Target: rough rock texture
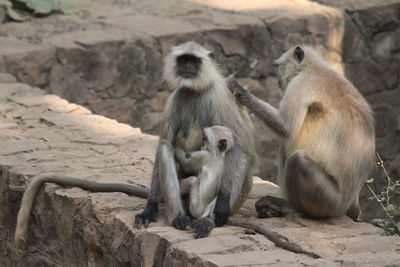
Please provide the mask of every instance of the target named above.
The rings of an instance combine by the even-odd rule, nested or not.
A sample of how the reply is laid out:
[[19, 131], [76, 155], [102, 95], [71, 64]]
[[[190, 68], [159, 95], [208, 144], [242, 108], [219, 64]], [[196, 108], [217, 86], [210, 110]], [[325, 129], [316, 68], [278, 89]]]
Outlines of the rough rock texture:
[[395, 236], [384, 236], [382, 230], [366, 223], [356, 223], [347, 217], [321, 221], [293, 217], [268, 219], [255, 219], [254, 204], [257, 199], [266, 194], [279, 195], [279, 187], [255, 177], [255, 184], [249, 198], [240, 213], [241, 217], [259, 223], [287, 237], [301, 246], [322, 256], [318, 259], [292, 253], [278, 248], [263, 236], [246, 234], [242, 228], [227, 226], [213, 230], [209, 238], [195, 240], [191, 231], [179, 231], [163, 224], [163, 209], [158, 222], [146, 230], [133, 230], [132, 225], [134, 216], [144, 208], [145, 200], [120, 193], [92, 193], [76, 188], [66, 189], [53, 184], [46, 184], [38, 195], [32, 211], [27, 241], [23, 249], [17, 250], [12, 243], [18, 208], [25, 185], [33, 175], [49, 171], [62, 173], [101, 182], [117, 182], [148, 185], [157, 138], [144, 134], [138, 129], [92, 113], [85, 108], [68, 102], [54, 95], [47, 95], [41, 90], [8, 79], [11, 83], [0, 82], [0, 179], [0, 266], [205, 266], [400, 266], [400, 238]]
[[[14, 74], [18, 80], [44, 89], [75, 103], [81, 104], [95, 112], [141, 128], [146, 133], [156, 133], [162, 111], [169, 93], [160, 82], [162, 59], [171, 45], [188, 40], [195, 40], [216, 52], [221, 71], [226, 75], [233, 73], [257, 95], [276, 106], [283, 93], [278, 89], [275, 71], [269, 64], [291, 45], [302, 43], [313, 45], [340, 71], [344, 71], [346, 75], [359, 89], [371, 104], [375, 112], [377, 135], [377, 148], [393, 178], [400, 177], [400, 53], [400, 28], [399, 24], [400, 0], [365, 0], [339, 1], [319, 0], [322, 4], [301, 0], [264, 1], [260, 0], [249, 1], [233, 0], [229, 1], [135, 0], [68, 0], [72, 13], [69, 17], [57, 14], [42, 18], [31, 18], [28, 22], [3, 24], [0, 28], [0, 70]], [[261, 122], [254, 118], [259, 141], [258, 150], [261, 156], [259, 175], [264, 179], [276, 181], [279, 139]], [[366, 218], [380, 217], [382, 210], [375, 202], [366, 200], [370, 193], [365, 190], [361, 201]], [[374, 189], [379, 193], [385, 185], [386, 179], [375, 179]], [[382, 178], [382, 172], [377, 172], [372, 176]]]
[[[148, 0], [144, 1], [132, 0], [125, 1], [107, 0], [76, 0], [68, 2], [73, 13], [69, 16], [55, 15], [22, 23], [6, 23], [0, 29], [0, 68], [16, 76], [19, 81], [43, 88], [48, 92], [56, 94], [74, 103], [81, 104], [95, 112], [141, 128], [145, 132], [155, 134], [169, 93], [160, 82], [162, 61], [170, 46], [188, 40], [195, 40], [214, 51], [221, 70], [226, 75], [234, 73], [259, 96], [277, 105], [282, 93], [278, 88], [275, 70], [271, 68], [271, 62], [292, 45], [302, 43], [314, 45], [340, 70], [341, 66], [340, 47], [344, 21], [340, 11], [304, 0], [264, 1], [259, 0], [244, 4], [240, 1], [212, 1]], [[263, 178], [275, 179], [277, 171], [278, 140], [267, 127], [257, 121], [257, 129], [260, 142], [259, 151], [263, 158], [260, 173]]]

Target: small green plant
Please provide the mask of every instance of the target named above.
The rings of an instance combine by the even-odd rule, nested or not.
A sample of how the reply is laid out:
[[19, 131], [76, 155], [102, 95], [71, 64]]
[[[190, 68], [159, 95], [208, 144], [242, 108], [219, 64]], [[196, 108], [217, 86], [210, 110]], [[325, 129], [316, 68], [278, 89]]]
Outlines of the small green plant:
[[5, 113], [7, 114], [1, 115], [5, 118], [12, 119], [16, 119], [21, 120], [22, 118], [22, 116], [9, 113]]
[[10, 1], [6, 0], [0, 0], [0, 25], [7, 17], [15, 21], [21, 21], [23, 20], [21, 16], [12, 9], [12, 4]]
[[57, 9], [58, 8], [64, 13], [69, 13], [69, 11], [67, 5], [67, 0], [16, 0], [25, 4], [28, 8], [32, 10], [34, 14], [48, 14]]
[[[22, 3], [35, 14], [46, 15], [57, 9], [66, 14], [70, 13], [67, 6], [67, 0], [14, 0]], [[13, 8], [12, 2], [8, 0], [0, 0], [0, 24], [4, 22], [6, 18], [16, 21], [23, 21], [23, 19]]]
[[396, 207], [392, 202], [392, 200], [396, 193], [400, 188], [400, 180], [394, 181], [389, 175], [379, 154], [377, 154], [378, 160], [377, 164], [383, 171], [386, 177], [387, 181], [387, 185], [380, 194], [376, 194], [370, 185], [373, 181], [373, 178], [369, 179], [366, 184], [373, 196], [369, 198], [378, 202], [382, 208], [385, 214], [385, 218], [373, 219], [372, 223], [385, 230], [386, 234], [391, 235], [400, 235], [400, 230], [395, 220], [400, 213], [400, 207]]

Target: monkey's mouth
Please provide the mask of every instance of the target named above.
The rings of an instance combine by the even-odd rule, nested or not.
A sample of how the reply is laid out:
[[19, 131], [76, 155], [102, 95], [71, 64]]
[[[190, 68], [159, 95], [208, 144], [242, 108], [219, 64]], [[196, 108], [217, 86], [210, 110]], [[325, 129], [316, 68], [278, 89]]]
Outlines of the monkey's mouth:
[[196, 77], [196, 74], [191, 72], [183, 71], [179, 71], [177, 74], [183, 78], [187, 79], [191, 79]]

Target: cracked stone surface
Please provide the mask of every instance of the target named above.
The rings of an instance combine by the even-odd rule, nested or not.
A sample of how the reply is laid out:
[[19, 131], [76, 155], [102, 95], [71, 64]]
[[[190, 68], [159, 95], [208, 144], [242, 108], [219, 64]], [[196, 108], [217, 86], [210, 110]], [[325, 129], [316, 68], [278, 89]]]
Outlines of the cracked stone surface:
[[55, 95], [48, 95], [42, 90], [18, 83], [9, 77], [0, 83], [0, 266], [7, 266], [271, 266], [400, 266], [400, 237], [384, 235], [383, 230], [366, 223], [356, 223], [346, 216], [334, 219], [316, 221], [300, 217], [290, 216], [285, 218], [257, 219], [253, 203], [262, 196], [268, 194], [279, 196], [279, 188], [271, 183], [254, 177], [255, 184], [249, 198], [237, 216], [259, 223], [277, 232], [306, 249], [322, 255], [320, 259], [292, 253], [276, 247], [270, 240], [260, 234], [248, 235], [242, 228], [226, 226], [214, 229], [207, 239], [194, 239], [192, 231], [180, 231], [164, 224], [164, 210], [160, 210], [160, 218], [147, 229], [137, 230], [132, 227], [134, 216], [144, 208], [146, 200], [122, 193], [93, 193], [77, 188], [65, 188], [52, 184], [46, 184], [40, 191], [34, 204], [28, 230], [27, 242], [22, 249], [16, 249], [12, 243], [17, 213], [24, 188], [31, 177], [43, 172], [57, 172], [100, 182], [117, 182], [148, 186], [158, 137], [144, 134], [138, 129], [92, 113], [84, 107], [69, 102]]
[[[393, 178], [400, 177], [400, 43], [400, 29], [399, 20], [400, 0], [340, 0], [336, 1], [318, 0], [314, 2], [299, 0], [264, 1], [182, 0], [68, 0], [72, 15], [67, 16], [56, 14], [41, 18], [29, 17], [27, 22], [2, 24], [0, 28], [0, 71], [11, 73], [21, 82], [42, 88], [47, 92], [56, 94], [72, 102], [83, 105], [94, 112], [140, 128], [146, 133], [156, 134], [164, 106], [169, 93], [160, 82], [162, 60], [171, 45], [188, 40], [195, 40], [215, 52], [221, 71], [224, 75], [235, 73], [237, 78], [259, 97], [277, 106], [282, 94], [277, 85], [277, 76], [270, 64], [292, 45], [307, 44], [316, 47], [331, 64], [349, 78], [367, 99], [376, 114], [377, 150], [386, 163], [386, 167]], [[279, 148], [279, 139], [260, 121], [253, 117], [259, 141], [258, 150], [262, 163], [257, 174], [264, 179], [276, 182]], [[360, 200], [365, 218], [370, 219], [384, 216], [378, 204], [368, 200], [370, 193], [364, 189]], [[386, 182], [383, 172], [373, 173], [375, 180], [373, 187], [376, 192], [381, 192]]]
[[[94, 112], [140, 128], [147, 133], [157, 134], [162, 112], [169, 94], [160, 81], [163, 58], [172, 45], [189, 40], [194, 40], [214, 51], [222, 73], [228, 75], [233, 73], [257, 95], [277, 106], [282, 94], [277, 85], [277, 78], [271, 63], [292, 45], [306, 43], [317, 47], [336, 68], [342, 70], [340, 52], [343, 17], [341, 12], [333, 8], [303, 0], [263, 1], [259, 0], [244, 4], [240, 1], [174, 0], [95, 0], [71, 0], [67, 1], [73, 14], [69, 16], [57, 14], [42, 18], [32, 18], [26, 23], [4, 23], [0, 29], [0, 71], [8, 72], [17, 77], [18, 81], [42, 88], [50, 93], [56, 94], [72, 102], [83, 105]], [[263, 158], [259, 173], [264, 178], [274, 180], [277, 172], [277, 158], [279, 141], [267, 127], [255, 119], [260, 142], [259, 151]]]

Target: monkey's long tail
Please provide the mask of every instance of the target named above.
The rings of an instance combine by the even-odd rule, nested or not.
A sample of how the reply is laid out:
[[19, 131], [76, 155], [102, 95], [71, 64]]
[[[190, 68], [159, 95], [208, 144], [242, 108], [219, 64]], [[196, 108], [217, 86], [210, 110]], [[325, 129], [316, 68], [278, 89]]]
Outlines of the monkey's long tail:
[[271, 231], [260, 225], [256, 223], [244, 220], [232, 218], [230, 217], [227, 222], [227, 225], [243, 227], [244, 228], [251, 229], [265, 236], [277, 246], [289, 251], [296, 253], [304, 254], [314, 258], [321, 258], [321, 256], [313, 252], [306, 251], [302, 249], [299, 245], [295, 243], [289, 242], [287, 238], [273, 231]]
[[48, 173], [50, 174], [42, 174], [33, 178], [27, 187], [21, 202], [21, 207], [18, 213], [17, 222], [15, 233], [15, 245], [19, 249], [25, 240], [24, 237], [27, 230], [31, 209], [36, 195], [43, 183], [50, 182], [65, 186], [72, 186], [96, 192], [122, 192], [143, 198], [147, 198], [149, 193], [149, 189], [142, 187], [127, 184], [109, 183], [98, 183], [81, 179], [79, 179], [63, 175]]

